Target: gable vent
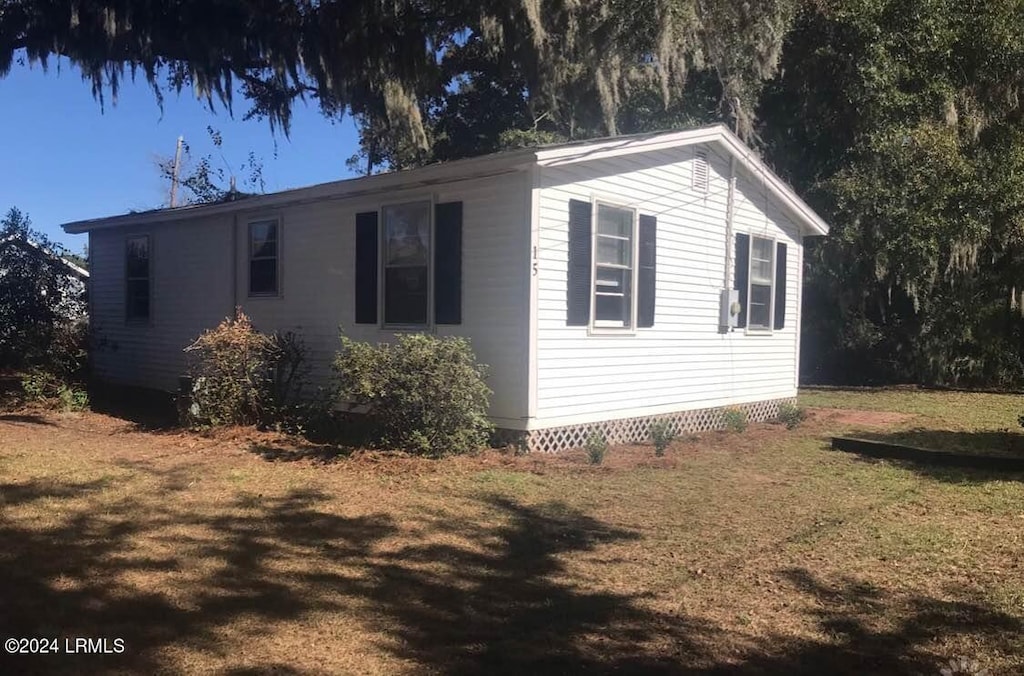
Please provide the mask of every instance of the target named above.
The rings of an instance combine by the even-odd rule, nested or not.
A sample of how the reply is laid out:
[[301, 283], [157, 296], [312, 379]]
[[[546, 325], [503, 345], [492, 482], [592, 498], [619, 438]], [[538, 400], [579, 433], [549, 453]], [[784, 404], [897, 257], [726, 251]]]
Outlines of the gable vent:
[[708, 191], [709, 179], [708, 152], [704, 150], [698, 150], [695, 154], [693, 165], [692, 187], [698, 192], [704, 193]]

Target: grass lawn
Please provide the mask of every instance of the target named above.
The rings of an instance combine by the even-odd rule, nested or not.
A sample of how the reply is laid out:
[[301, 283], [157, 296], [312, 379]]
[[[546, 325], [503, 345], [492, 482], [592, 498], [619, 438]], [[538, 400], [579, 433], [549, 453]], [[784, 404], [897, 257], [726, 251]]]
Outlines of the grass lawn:
[[[828, 389], [810, 389], [802, 392], [800, 398], [802, 405], [844, 410], [831, 418], [847, 429], [843, 431], [864, 438], [946, 452], [1024, 458], [1024, 430], [1017, 419], [1024, 414], [1024, 396], [1018, 395], [903, 389], [849, 391]], [[876, 425], [880, 417], [868, 415], [858, 416], [854, 411], [868, 411], [880, 413], [885, 426]]]
[[142, 431], [127, 421], [95, 414], [0, 414], [0, 623], [3, 636], [123, 638], [124, 654], [0, 656], [3, 673], [218, 673], [233, 674], [555, 673], [934, 674], [954, 656], [975, 659], [993, 675], [1024, 673], [1024, 477], [867, 461], [828, 449], [827, 437], [838, 432], [905, 433], [917, 428], [981, 434], [1016, 425], [1016, 398], [907, 391], [859, 393], [815, 391], [803, 403], [823, 407], [796, 430], [756, 424], [743, 434], [713, 433], [678, 441], [659, 459], [650, 447], [612, 448], [604, 467], [588, 467], [582, 454], [517, 458], [497, 453], [435, 461], [367, 454], [325, 463], [321, 449], [296, 447], [283, 438], [238, 429], [204, 437], [170, 431]]

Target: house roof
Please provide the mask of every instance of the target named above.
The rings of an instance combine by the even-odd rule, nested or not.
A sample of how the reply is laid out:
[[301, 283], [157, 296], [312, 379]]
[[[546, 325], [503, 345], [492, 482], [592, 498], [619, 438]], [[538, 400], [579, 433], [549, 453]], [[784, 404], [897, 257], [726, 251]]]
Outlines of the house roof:
[[645, 133], [562, 143], [519, 149], [388, 173], [342, 180], [225, 202], [158, 209], [115, 216], [64, 223], [63, 230], [74, 234], [109, 228], [171, 222], [191, 218], [328, 200], [357, 198], [395, 190], [445, 184], [467, 179], [505, 174], [534, 166], [558, 166], [704, 143], [715, 143], [731, 157], [757, 182], [777, 198], [808, 234], [823, 235], [828, 233], [828, 225], [779, 177], [758, 158], [755, 153], [724, 125], [717, 124], [687, 130]]
[[89, 278], [89, 272], [83, 268], [75, 264], [56, 253], [26, 238], [15, 235], [10, 235], [0, 239], [0, 248], [9, 245], [18, 245], [23, 247], [27, 247], [45, 256], [47, 256], [59, 262], [74, 276], [84, 279]]

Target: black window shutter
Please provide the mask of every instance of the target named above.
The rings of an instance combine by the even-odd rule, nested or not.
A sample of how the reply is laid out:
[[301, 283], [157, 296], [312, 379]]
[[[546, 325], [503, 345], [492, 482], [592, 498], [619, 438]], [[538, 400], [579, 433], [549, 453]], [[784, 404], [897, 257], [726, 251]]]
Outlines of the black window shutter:
[[740, 311], [737, 318], [737, 326], [743, 328], [747, 326], [747, 312], [749, 267], [750, 237], [746, 234], [737, 234], [735, 238], [735, 262], [734, 287], [739, 293]]
[[462, 218], [463, 206], [462, 202], [436, 204], [435, 209], [434, 287], [435, 307], [435, 323], [441, 325], [461, 324], [462, 284]]
[[786, 288], [787, 244], [779, 242], [777, 245], [776, 262], [775, 292], [774, 309], [774, 330], [784, 329], [785, 323], [786, 297]]
[[590, 315], [592, 272], [592, 208], [590, 203], [578, 200], [570, 200], [569, 209], [568, 260], [567, 297], [567, 326], [585, 326], [589, 324]]
[[639, 215], [639, 222], [638, 314], [638, 327], [643, 328], [653, 327], [655, 319], [656, 275], [657, 218], [652, 215]]
[[379, 252], [378, 245], [378, 212], [373, 212], [356, 213], [355, 278], [355, 323], [360, 324], [377, 324], [377, 300]]

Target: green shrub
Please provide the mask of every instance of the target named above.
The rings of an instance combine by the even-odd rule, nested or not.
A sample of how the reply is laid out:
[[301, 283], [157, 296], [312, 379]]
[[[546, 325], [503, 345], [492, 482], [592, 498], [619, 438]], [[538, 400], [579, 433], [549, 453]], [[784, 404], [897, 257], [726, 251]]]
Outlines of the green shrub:
[[62, 384], [59, 378], [48, 370], [37, 368], [29, 371], [21, 377], [21, 387], [26, 400], [33, 402], [45, 402], [57, 396]]
[[0, 220], [0, 262], [0, 369], [24, 370], [37, 367], [51, 371], [62, 380], [74, 379], [84, 361], [84, 318], [87, 310], [85, 283], [67, 274], [66, 263], [61, 260], [62, 248], [34, 228], [28, 216], [13, 207]]
[[60, 376], [47, 369], [36, 368], [29, 371], [22, 376], [21, 383], [24, 401], [42, 404], [50, 408], [58, 408], [66, 412], [79, 412], [87, 409], [89, 405], [89, 400], [87, 392], [79, 386], [65, 382]]
[[473, 451], [485, 444], [492, 427], [487, 417], [490, 390], [486, 384], [486, 366], [478, 363], [467, 339], [452, 337], [439, 338], [417, 333], [400, 336], [396, 343], [374, 345], [341, 337], [342, 346], [333, 364], [336, 375], [336, 395], [341, 403], [365, 409], [370, 417], [371, 444], [436, 457]]
[[59, 388], [57, 397], [61, 408], [64, 412], [79, 412], [87, 410], [89, 406], [89, 400], [88, 393], [83, 389], [73, 386], [63, 385]]
[[676, 437], [671, 430], [671, 423], [667, 420], [654, 420], [649, 427], [649, 435], [655, 447], [655, 456], [662, 457], [669, 446]]
[[787, 429], [793, 429], [805, 420], [807, 416], [807, 410], [791, 402], [782, 402], [779, 407], [778, 413], [776, 418], [778, 422], [784, 424]]
[[746, 412], [738, 408], [729, 408], [724, 412], [723, 419], [724, 426], [727, 430], [738, 433], [746, 430], [748, 423]]
[[304, 396], [303, 390], [308, 380], [309, 370], [302, 341], [296, 334], [264, 334], [255, 329], [246, 315], [239, 309], [233, 318], [226, 319], [214, 329], [205, 332], [185, 350], [189, 355], [189, 371], [192, 381], [190, 401], [185, 411], [186, 423], [191, 426], [212, 426], [234, 424], [255, 424], [300, 432], [301, 422], [317, 405], [316, 400]]
[[608, 450], [608, 445], [607, 441], [603, 435], [597, 432], [592, 432], [588, 437], [585, 443], [584, 448], [587, 453], [589, 463], [595, 465], [599, 465], [603, 463]]

